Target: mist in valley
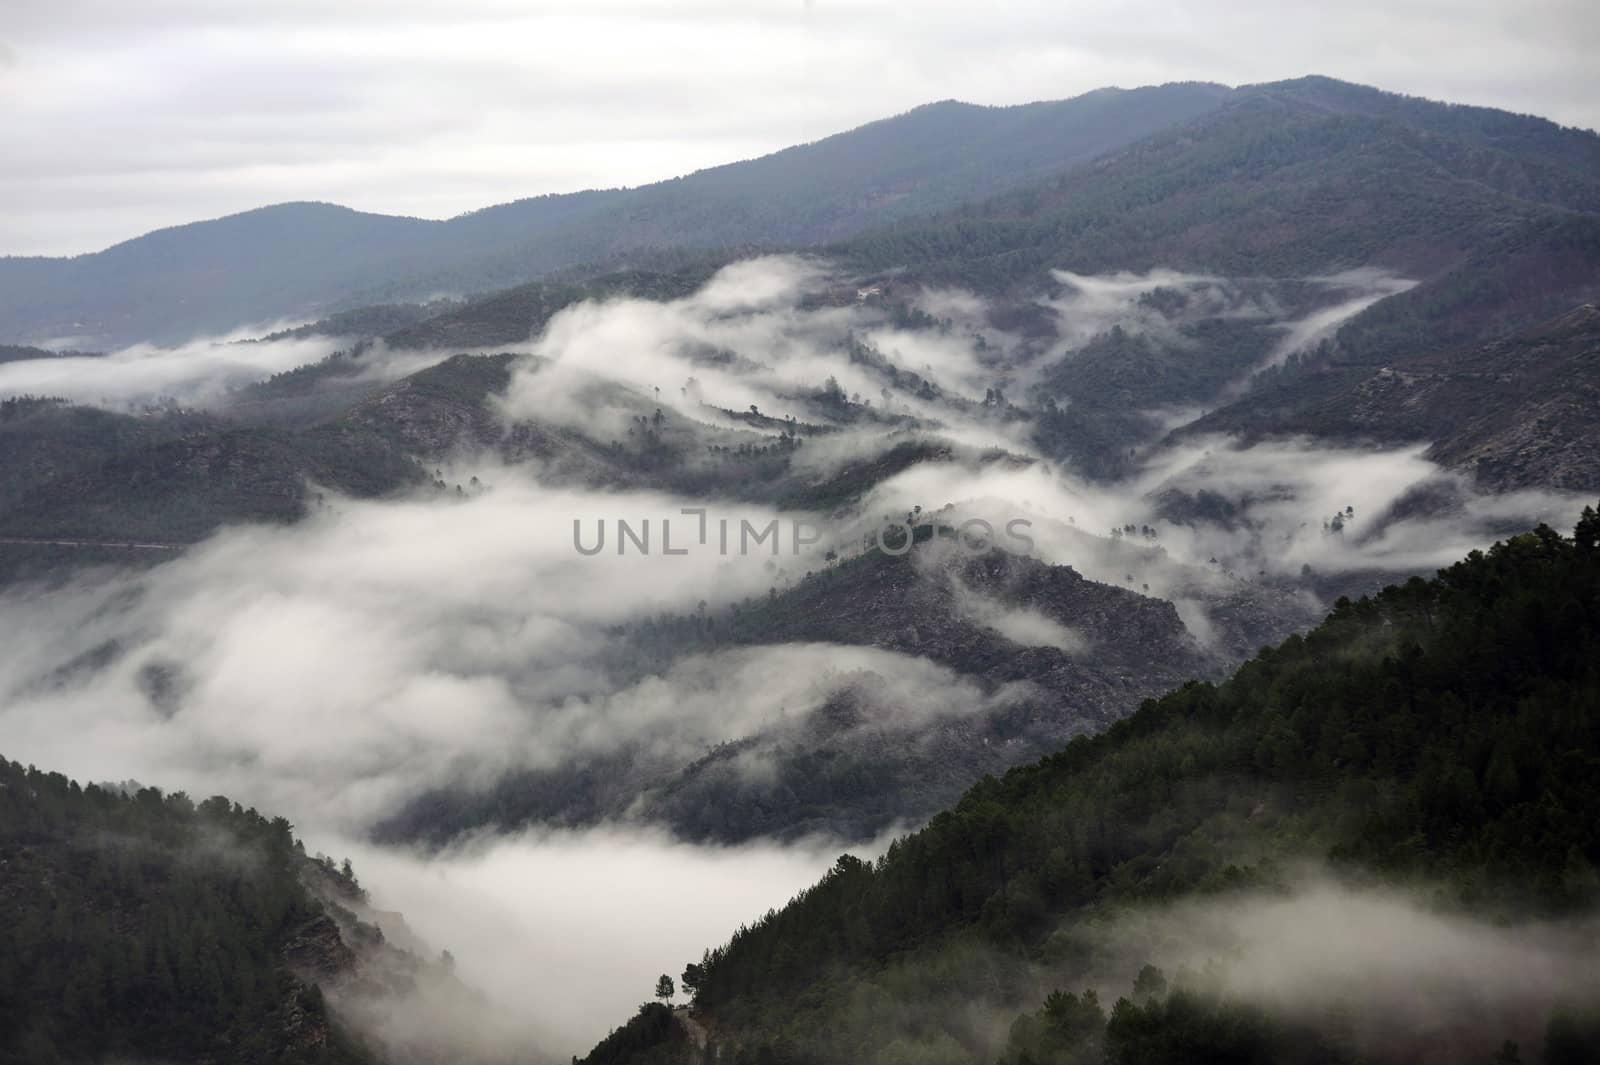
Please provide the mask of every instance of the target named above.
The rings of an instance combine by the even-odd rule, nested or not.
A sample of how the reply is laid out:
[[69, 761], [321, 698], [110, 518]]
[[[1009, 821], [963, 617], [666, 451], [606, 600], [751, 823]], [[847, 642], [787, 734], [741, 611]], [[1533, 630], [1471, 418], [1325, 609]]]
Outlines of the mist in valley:
[[[1566, 528], [1584, 501], [1549, 491], [1490, 496], [1409, 448], [1163, 436], [1141, 445], [1134, 472], [1113, 481], [1087, 479], [1037, 445], [1035, 391], [1081, 347], [1115, 327], [1182, 350], [1184, 314], [1258, 321], [1275, 333], [1275, 362], [1405, 282], [1385, 275], [1321, 283], [1337, 302], [1291, 314], [1261, 287], [1168, 271], [1100, 278], [1061, 273], [1045, 305], [1061, 324], [1048, 344], [992, 326], [984, 299], [951, 289], [915, 293], [922, 319], [900, 320], [820, 261], [781, 256], [733, 264], [687, 299], [590, 301], [562, 310], [528, 342], [492, 407], [508, 431], [531, 422], [606, 446], [650, 448], [657, 435], [681, 443], [690, 469], [793, 433], [786, 479], [809, 488], [912, 442], [942, 453], [880, 478], [835, 507], [796, 508], [729, 495], [710, 499], [646, 485], [583, 485], [542, 461], [467, 450], [442, 463], [439, 480], [471, 488], [358, 501], [329, 493], [295, 526], [232, 526], [154, 568], [0, 592], [0, 751], [87, 780], [135, 779], [200, 796], [219, 793], [287, 815], [314, 846], [353, 860], [378, 909], [396, 910], [426, 943], [452, 951], [462, 980], [486, 993], [512, 1041], [532, 1037], [557, 1059], [586, 1047], [649, 993], [650, 983], [811, 882], [846, 848], [873, 855], [885, 845], [824, 835], [726, 846], [688, 844], [643, 819], [480, 829], [437, 845], [374, 842], [376, 828], [429, 791], [486, 797], [504, 777], [617, 758], [662, 771], [687, 765], [723, 744], [793, 729], [871, 677], [873, 727], [908, 736], [1004, 708], [1012, 698], [918, 655], [844, 644], [784, 643], [694, 651], [656, 669], [631, 660], [624, 633], [650, 617], [713, 615], [775, 598], [870, 548], [888, 521], [983, 518], [996, 530], [1023, 518], [1037, 558], [1145, 598], [1172, 602], [1195, 646], [1223, 665], [1239, 657], [1219, 633], [1218, 603], [1268, 596], [1283, 632], [1315, 623], [1332, 584], [1356, 588], [1433, 570], [1537, 519]], [[1227, 993], [1292, 1011], [1308, 989], [1336, 984], [1362, 1008], [1456, 1008], [1481, 993], [1506, 1010], [1581, 973], [1581, 955], [1542, 931], [1530, 938], [1419, 913], [1409, 902], [1314, 886], [1295, 896], [1140, 918], [1113, 933], [1150, 956], [1193, 967], [1228, 953]], [[231, 389], [329, 356], [337, 341], [318, 337], [0, 365], [0, 389], [127, 406], [160, 396], [223, 407]], [[1093, 658], [1096, 632], [960, 589], [960, 612], [1018, 646]], [[716, 521], [824, 529], [815, 545], [724, 552], [696, 535], [698, 507]], [[383, 350], [371, 373], [379, 384], [447, 355]], [[617, 521], [656, 526], [655, 552], [623, 551]], [[1492, 982], [1419, 988], [1419, 972], [1493, 972]], [[575, 550], [574, 531], [606, 524], [614, 538], [593, 558]], [[1182, 313], [1162, 313], [1156, 291], [1184, 292]], [[758, 752], [733, 763], [744, 774], [772, 771]], [[666, 521], [684, 555], [660, 551]]]

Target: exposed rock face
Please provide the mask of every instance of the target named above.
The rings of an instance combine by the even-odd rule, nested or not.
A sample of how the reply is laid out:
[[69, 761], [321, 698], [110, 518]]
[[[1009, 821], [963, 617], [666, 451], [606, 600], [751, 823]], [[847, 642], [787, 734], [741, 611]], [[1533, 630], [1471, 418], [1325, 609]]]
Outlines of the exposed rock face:
[[[508, 1065], [526, 1060], [526, 1030], [514, 1035], [499, 1028], [484, 996], [456, 978], [449, 955], [437, 955], [412, 932], [398, 913], [373, 909], [364, 890], [347, 874], [322, 861], [306, 861], [301, 880], [324, 910], [296, 931], [284, 947], [285, 962], [304, 982], [315, 983], [339, 1019], [360, 1034], [387, 1065], [433, 1065], [446, 1061], [475, 1065]], [[301, 1042], [318, 1038], [315, 1025], [308, 1025], [293, 1034]], [[321, 1037], [327, 1038], [327, 1025], [323, 1022]]]
[[312, 918], [293, 933], [285, 943], [282, 951], [285, 962], [295, 971], [313, 982], [331, 981], [343, 978], [355, 970], [357, 959], [356, 954], [345, 942], [338, 925], [329, 914], [323, 913]]
[[1428, 455], [1444, 464], [1472, 471], [1482, 486], [1501, 491], [1538, 485], [1580, 491], [1600, 486], [1600, 309], [1591, 303], [1530, 334], [1481, 348], [1444, 373], [1431, 389], [1420, 388], [1413, 404], [1430, 408], [1428, 413], [1454, 423], [1453, 431], [1437, 440]]
[[1587, 303], [1550, 322], [1507, 339], [1472, 348], [1433, 355], [1378, 370], [1332, 402], [1325, 413], [1330, 420], [1342, 420], [1351, 431], [1384, 441], [1432, 441], [1427, 457], [1446, 466], [1472, 473], [1481, 487], [1497, 491], [1543, 486], [1584, 492], [1600, 485], [1600, 308]]

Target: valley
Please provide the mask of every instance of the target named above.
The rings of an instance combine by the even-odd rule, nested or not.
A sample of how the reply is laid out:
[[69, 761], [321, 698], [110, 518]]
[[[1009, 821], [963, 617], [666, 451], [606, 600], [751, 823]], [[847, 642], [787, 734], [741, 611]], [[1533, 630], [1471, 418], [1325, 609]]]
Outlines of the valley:
[[[588, 1062], [592, 1065], [1491, 1061], [1577, 1061], [1599, 1041], [1594, 980], [1597, 529], [1600, 455], [1600, 135], [1533, 117], [1310, 77], [1234, 87], [1187, 81], [1002, 108], [939, 102], [812, 143], [657, 184], [525, 199], [434, 222], [297, 202], [159, 231], [87, 256], [0, 259], [0, 956], [0, 1061]], [[636, 1004], [664, 968], [691, 1005]], [[784, 529], [775, 540], [717, 540], [727, 528]]]

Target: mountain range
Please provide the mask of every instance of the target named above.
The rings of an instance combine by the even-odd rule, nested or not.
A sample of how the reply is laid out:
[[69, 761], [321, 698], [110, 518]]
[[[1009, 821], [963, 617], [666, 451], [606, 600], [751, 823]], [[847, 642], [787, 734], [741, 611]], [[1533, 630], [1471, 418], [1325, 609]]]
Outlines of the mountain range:
[[793, 246], [825, 243], [895, 219], [944, 209], [1024, 184], [1214, 107], [1230, 93], [1223, 86], [1182, 84], [1127, 91], [1105, 90], [1064, 101], [992, 109], [948, 101], [755, 160], [718, 167], [650, 186], [537, 197], [482, 209], [444, 222], [376, 215], [320, 203], [285, 204], [155, 232], [96, 253], [66, 259], [0, 258], [0, 338], [77, 337], [79, 347], [117, 347], [140, 340], [173, 343], [284, 319], [316, 317], [344, 307], [492, 290], [558, 270], [652, 252], [743, 245]]
[[[1328, 270], [1337, 261], [1430, 273], [1473, 245], [1549, 208], [1593, 212], [1600, 203], [1600, 137], [1529, 117], [1400, 97], [1319, 77], [1236, 89], [1200, 83], [1097, 92], [1063, 101], [998, 109], [941, 102], [811, 144], [636, 189], [588, 192], [518, 201], [439, 222], [364, 214], [326, 204], [287, 204], [152, 233], [98, 253], [65, 259], [0, 259], [0, 338], [18, 342], [70, 337], [79, 348], [117, 347], [136, 341], [176, 342], [290, 318], [304, 319], [359, 305], [484, 292], [561, 270], [724, 247], [828, 247], [864, 231], [899, 224], [875, 255], [887, 267], [930, 265], [949, 247], [961, 261], [964, 284], [987, 242], [1017, 272], [1054, 242], [1070, 253], [1046, 265], [1083, 270], [1169, 266], [1261, 272]], [[945, 226], [988, 228], [985, 241], [951, 244]], [[1207, 187], [1226, 198], [1202, 208]]]
[[[588, 1055], [590, 1063], [1582, 1060], [1599, 1039], [1588, 915], [1599, 896], [1594, 747], [1597, 518], [1600, 485], [1600, 135], [1491, 109], [1441, 104], [1318, 77], [1237, 88], [1191, 82], [991, 109], [944, 101], [808, 145], [635, 189], [539, 196], [440, 222], [290, 203], [150, 234], [89, 256], [0, 260], [0, 741], [14, 759], [45, 749], [83, 781], [101, 778], [108, 758], [242, 799], [395, 857], [443, 866], [485, 855], [485, 841], [662, 840], [724, 856], [826, 844], [868, 848], [909, 831], [872, 860], [844, 856], [820, 882], [767, 914], [727, 913], [726, 936], [682, 972], [691, 1007], [643, 1006]], [[0, 760], [0, 1059], [387, 1062], [526, 1060], [524, 1045], [492, 1029], [483, 1000], [353, 872], [306, 851], [288, 822], [215, 797], [74, 780]], [[745, 544], [741, 524], [797, 538]], [[1275, 969], [1260, 942], [1281, 942], [1292, 963]], [[1014, 522], [1029, 549], [994, 542]]]

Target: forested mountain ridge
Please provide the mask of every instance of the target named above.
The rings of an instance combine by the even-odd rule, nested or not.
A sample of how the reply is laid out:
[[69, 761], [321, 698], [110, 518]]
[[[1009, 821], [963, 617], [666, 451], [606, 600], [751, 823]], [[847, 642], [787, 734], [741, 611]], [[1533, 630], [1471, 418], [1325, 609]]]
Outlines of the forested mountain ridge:
[[358, 905], [361, 892], [349, 875], [307, 857], [288, 824], [216, 797], [196, 805], [183, 794], [88, 785], [0, 759], [0, 1061], [22, 1065], [130, 1059], [228, 1063], [287, 1062], [326, 1065], [367, 1065], [379, 1060], [328, 1011], [323, 990], [355, 976], [358, 960], [382, 935], [338, 910], [337, 896]]
[[19, 491], [0, 519], [0, 535], [25, 539], [136, 540], [178, 545], [199, 540], [227, 522], [290, 522], [299, 519], [313, 500], [312, 483], [360, 497], [370, 497], [427, 481], [425, 472], [415, 459], [377, 435], [324, 426], [301, 430], [203, 424], [192, 431], [140, 444], [46, 475]]
[[[1327, 282], [1346, 272], [1380, 270], [1411, 281], [1342, 322], [1335, 333], [1269, 364], [1236, 321], [1217, 343], [1200, 335], [1166, 353], [1135, 333], [1093, 366], [1123, 371], [1109, 390], [1104, 375], [1081, 372], [1102, 336], [1064, 360], [1062, 374], [1043, 383], [1050, 399], [1095, 411], [1089, 421], [1057, 443], [1064, 458], [1151, 442], [1161, 432], [1139, 421], [1144, 411], [1173, 403], [1199, 405], [1210, 412], [1182, 429], [1188, 436], [1225, 431], [1251, 440], [1315, 431], [1330, 442], [1361, 443], [1359, 431], [1315, 414], [1379, 368], [1511, 338], [1600, 298], [1600, 187], [1592, 161], [1600, 152], [1597, 135], [1496, 112], [1428, 103], [1320, 79], [1259, 86], [1180, 127], [1160, 132], [1044, 183], [938, 218], [912, 221], [864, 235], [828, 250], [868, 276], [878, 271], [984, 292], [1001, 313], [1054, 295], [1053, 270], [1100, 276], [1165, 269], [1225, 282], [1262, 276]], [[1539, 463], [1529, 463], [1517, 484], [1552, 483]], [[1048, 336], [1064, 326], [1047, 320], [1037, 327]], [[1510, 457], [1479, 452], [1492, 466]], [[1514, 431], [1515, 422], [1504, 422], [1490, 434]]]
[[1314, 75], [1270, 84], [1270, 88], [1282, 95], [1303, 99], [1332, 112], [1359, 114], [1408, 122], [1439, 134], [1459, 137], [1488, 148], [1511, 152], [1525, 152], [1551, 165], [1579, 173], [1592, 173], [1600, 163], [1600, 140], [1589, 132], [1494, 108], [1456, 104], [1442, 107], [1428, 99], [1392, 93], [1323, 76]]
[[[1159, 440], [1165, 430], [1147, 416], [1152, 409], [1197, 405], [1211, 412], [1185, 428], [1185, 433], [1229, 432], [1253, 439], [1308, 431], [1352, 444], [1351, 428], [1315, 414], [1380, 368], [1514, 337], [1600, 297], [1600, 182], [1594, 177], [1600, 137], [1525, 116], [1435, 103], [1317, 78], [1240, 89], [1208, 112], [1020, 190], [937, 215], [883, 227], [819, 249], [843, 271], [908, 292], [927, 285], [976, 291], [989, 303], [989, 324], [1037, 350], [1069, 342], [1073, 315], [1050, 305], [1064, 290], [1053, 270], [1102, 277], [1126, 271], [1187, 271], [1189, 283], [1216, 282], [1285, 313], [1313, 314], [1335, 297], [1342, 275], [1385, 273], [1395, 282], [1386, 295], [1302, 351], [1273, 354], [1283, 335], [1246, 301], [1211, 319], [1172, 319], [1181, 338], [1163, 349], [1160, 331], [1097, 336], [1064, 356], [1020, 402], [1032, 409], [1077, 406], [1071, 417], [1045, 416], [1038, 442], [1051, 454], [1101, 479], [1129, 472], [1114, 457]], [[651, 272], [625, 271], [584, 283], [537, 282], [465, 304], [388, 337], [391, 345], [471, 347], [524, 341], [568, 301], [617, 293], [676, 300], [746, 248]], [[1551, 482], [1539, 463], [1523, 463], [1520, 485]]]
[[11, 505], [31, 487], [109, 460], [122, 453], [211, 428], [216, 420], [194, 412], [179, 412], [141, 418], [88, 406], [68, 404], [65, 400], [25, 396], [0, 399], [0, 503]]
[[[569, 268], [737, 246], [790, 247], [829, 245], [880, 225], [901, 223], [900, 236], [878, 235], [852, 257], [868, 268], [909, 266], [958, 258], [1006, 253], [1009, 278], [1037, 259], [1016, 224], [1071, 199], [1075, 216], [1104, 210], [1147, 215], [1146, 193], [1190, 199], [1174, 173], [1121, 184], [1111, 203], [1097, 190], [1095, 173], [1128, 165], [1159, 172], [1175, 150], [1249, 181], [1314, 126], [1328, 147], [1390, 140], [1361, 172], [1453, 179], [1458, 197], [1474, 182], [1492, 199], [1593, 211], [1598, 203], [1593, 173], [1600, 138], [1528, 116], [1419, 100], [1321, 77], [1237, 88], [1192, 83], [1090, 93], [1065, 101], [986, 109], [947, 100], [806, 145], [636, 189], [595, 191], [517, 201], [438, 222], [365, 214], [323, 203], [286, 204], [160, 231], [75, 259], [0, 259], [0, 336], [11, 341], [77, 335], [104, 347], [144, 339], [175, 342], [248, 324], [333, 313], [367, 304], [418, 301], [445, 292], [479, 294]], [[1296, 237], [1291, 219], [1315, 219], [1325, 202], [1274, 204], [1274, 212], [1162, 242], [1158, 265], [1279, 270], [1295, 260], [1268, 247]], [[1390, 258], [1412, 265], [1437, 263], [1443, 237], [1410, 190], [1397, 186], [1395, 204], [1344, 221], [1380, 233], [1399, 218], [1401, 227], [1348, 259], [1368, 261], [1387, 243]], [[1056, 242], [1070, 231], [1072, 255], [1051, 267], [1129, 269], [1152, 261], [1146, 222], [1097, 235], [1077, 223], [1055, 224]], [[993, 230], [972, 248], [952, 249], [947, 229], [975, 223]], [[1283, 126], [1273, 139], [1239, 138], [1240, 118]], [[954, 210], [953, 216], [924, 223], [908, 220]], [[1323, 185], [1344, 176], [1342, 163], [1324, 176]], [[1324, 243], [1324, 254], [1352, 250]]]
[[66, 259], [0, 258], [0, 340], [90, 335], [100, 347], [146, 340], [173, 342], [290, 317], [308, 317], [362, 304], [426, 299], [440, 292], [473, 293], [502, 288], [559, 269], [657, 249], [760, 244], [804, 245], [831, 240], [891, 219], [943, 209], [1032, 180], [1214, 107], [1230, 90], [1216, 85], [1176, 84], [1131, 90], [1103, 90], [1065, 101], [993, 109], [952, 102], [934, 104], [807, 145], [642, 187], [544, 196], [491, 207], [442, 222], [374, 215], [320, 203], [285, 204], [151, 233], [98, 253]]
[[[1247, 87], [1210, 112], [1142, 139], [1044, 182], [945, 215], [902, 223], [838, 244], [839, 252], [867, 269], [901, 267], [989, 290], [1034, 280], [1048, 267], [1087, 273], [1167, 267], [1235, 275], [1299, 276], [1378, 264], [1423, 278], [1521, 224], [1600, 208], [1600, 182], [1589, 159], [1600, 152], [1600, 134], [1557, 127], [1545, 120], [1399, 97], [1321, 78]], [[1374, 105], [1356, 110], [1329, 105], [1349, 90]], [[1519, 134], [1484, 135], [1481, 126], [1502, 126]]]
[[[1205, 112], [1017, 190], [819, 246], [818, 251], [870, 276], [873, 271], [992, 293], [1047, 291], [1051, 268], [1087, 273], [1168, 268], [1239, 277], [1320, 275], [1380, 265], [1423, 280], [1472, 261], [1473, 252], [1490, 261], [1529, 243], [1523, 232], [1576, 223], [1600, 210], [1599, 135], [1508, 112], [1421, 100], [1321, 78], [1243, 87]], [[523, 339], [549, 315], [549, 301], [577, 298], [541, 283], [481, 298], [389, 340], [402, 346], [507, 344]], [[655, 299], [683, 293], [682, 268], [675, 265], [627, 281], [629, 270], [601, 267], [635, 292]], [[709, 252], [690, 271], [691, 281], [745, 251]]]
[[[1065, 995], [1094, 982], [1093, 931], [1122, 912], [1250, 891], [1289, 892], [1295, 862], [1317, 861], [1344, 883], [1422, 887], [1444, 911], [1513, 920], [1587, 912], [1600, 897], [1600, 839], [1592, 814], [1600, 803], [1600, 514], [1588, 507], [1571, 538], [1542, 527], [1360, 602], [1341, 601], [1321, 627], [1264, 652], [1223, 684], [1191, 683], [1042, 762], [978, 784], [951, 809], [871, 863], [845, 856], [826, 878], [686, 968], [699, 1028], [711, 1032], [724, 1062], [966, 1061], [1155, 1063], [1204, 1060], [1386, 1061], [1490, 1055], [1503, 1038], [1520, 1035], [1532, 1061], [1584, 1062], [1600, 1038], [1600, 986], [1566, 986], [1517, 1032], [1480, 1032], [1470, 1018], [1447, 1015], [1427, 1029], [1370, 1030], [1335, 1001], [1309, 1025], [1216, 993], [1193, 973], [1172, 986], [1154, 969], [1108, 1015], [1093, 996]], [[589, 1063], [703, 1060], [670, 1017], [648, 1007], [586, 1058]], [[1149, 957], [1111, 959], [1121, 973], [1163, 961], [1157, 941]], [[1011, 1026], [975, 1023], [996, 1013], [1021, 1018]]]

